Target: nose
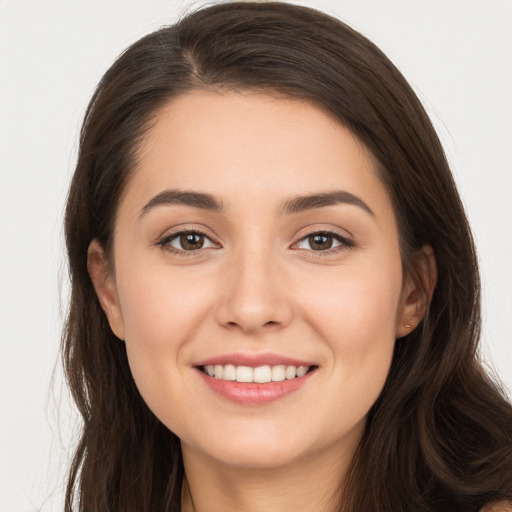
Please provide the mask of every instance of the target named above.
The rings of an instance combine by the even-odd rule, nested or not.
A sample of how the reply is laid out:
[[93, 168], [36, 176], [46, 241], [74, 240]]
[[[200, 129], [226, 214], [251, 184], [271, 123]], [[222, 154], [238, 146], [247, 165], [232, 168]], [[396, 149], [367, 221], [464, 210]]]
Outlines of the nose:
[[234, 330], [238, 329], [246, 334], [278, 330], [288, 325], [292, 318], [293, 312], [292, 303], [288, 294], [285, 273], [279, 266], [277, 259], [268, 251], [256, 251], [241, 251], [225, 264], [228, 268], [222, 277], [220, 298], [217, 308], [217, 320], [223, 327]]

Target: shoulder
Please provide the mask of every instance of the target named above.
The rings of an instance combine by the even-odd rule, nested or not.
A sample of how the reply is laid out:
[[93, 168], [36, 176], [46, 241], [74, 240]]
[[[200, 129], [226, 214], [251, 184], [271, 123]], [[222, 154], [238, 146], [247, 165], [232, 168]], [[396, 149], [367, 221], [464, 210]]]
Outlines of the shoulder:
[[480, 512], [512, 512], [512, 502], [500, 501], [502, 502], [498, 502], [488, 505], [482, 509], [481, 510]]

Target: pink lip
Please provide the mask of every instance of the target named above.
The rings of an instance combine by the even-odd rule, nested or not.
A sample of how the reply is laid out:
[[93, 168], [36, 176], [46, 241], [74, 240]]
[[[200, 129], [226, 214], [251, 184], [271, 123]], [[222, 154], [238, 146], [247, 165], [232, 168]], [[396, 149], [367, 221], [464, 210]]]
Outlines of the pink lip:
[[232, 364], [236, 366], [244, 366], [255, 367], [267, 365], [303, 366], [314, 366], [312, 363], [274, 354], [238, 354], [234, 353], [213, 357], [200, 362], [195, 366], [199, 375], [210, 390], [234, 403], [246, 405], [260, 406], [274, 402], [297, 391], [306, 385], [316, 371], [311, 371], [302, 377], [281, 381], [262, 383], [242, 383], [218, 379], [205, 374], [202, 367], [209, 365], [221, 365]]
[[297, 391], [305, 385], [316, 371], [308, 372], [305, 376], [283, 381], [264, 383], [241, 383], [234, 381], [227, 381], [215, 378], [198, 371], [204, 382], [212, 391], [233, 402], [238, 404], [260, 406], [274, 402], [292, 393]]
[[285, 356], [271, 353], [248, 354], [234, 353], [231, 354], [226, 354], [213, 357], [207, 359], [199, 362], [193, 366], [221, 365], [232, 364], [235, 366], [243, 366], [256, 367], [268, 365], [273, 366], [277, 365], [296, 366], [311, 366], [315, 363], [299, 360]]

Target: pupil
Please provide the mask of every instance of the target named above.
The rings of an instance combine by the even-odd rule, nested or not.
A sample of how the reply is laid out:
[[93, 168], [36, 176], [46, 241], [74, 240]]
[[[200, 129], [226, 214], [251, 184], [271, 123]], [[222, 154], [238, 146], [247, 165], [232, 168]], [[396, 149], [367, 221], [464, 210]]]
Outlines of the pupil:
[[183, 248], [191, 250], [197, 249], [202, 247], [203, 243], [203, 236], [195, 233], [189, 233], [180, 237], [180, 242]]
[[311, 237], [310, 238], [311, 247], [315, 250], [328, 249], [332, 246], [332, 237], [328, 235], [324, 235], [318, 234]]

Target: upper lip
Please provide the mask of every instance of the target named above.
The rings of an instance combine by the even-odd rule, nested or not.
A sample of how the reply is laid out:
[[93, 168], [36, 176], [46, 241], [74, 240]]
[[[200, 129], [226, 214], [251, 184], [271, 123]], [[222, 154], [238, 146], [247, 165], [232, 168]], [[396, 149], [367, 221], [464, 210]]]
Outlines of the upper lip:
[[194, 366], [221, 365], [231, 364], [235, 366], [239, 366], [258, 367], [267, 365], [272, 366], [280, 365], [291, 366], [312, 366], [313, 364], [309, 361], [305, 361], [282, 355], [271, 353], [245, 354], [236, 353], [214, 356], [199, 362]]

